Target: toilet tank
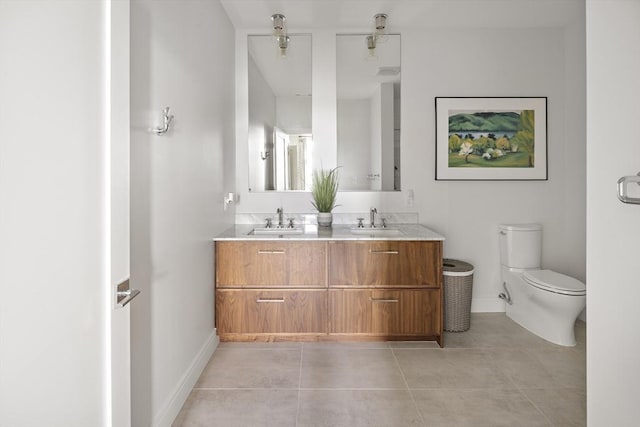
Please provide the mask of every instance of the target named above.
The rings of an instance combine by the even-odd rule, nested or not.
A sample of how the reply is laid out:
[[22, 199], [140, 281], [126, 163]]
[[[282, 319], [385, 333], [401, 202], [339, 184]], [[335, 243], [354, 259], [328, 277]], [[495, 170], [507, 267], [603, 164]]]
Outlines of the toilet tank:
[[542, 227], [538, 224], [505, 224], [498, 227], [499, 233], [500, 255], [501, 265], [509, 268], [524, 269], [531, 269], [540, 268], [541, 264], [542, 236]]

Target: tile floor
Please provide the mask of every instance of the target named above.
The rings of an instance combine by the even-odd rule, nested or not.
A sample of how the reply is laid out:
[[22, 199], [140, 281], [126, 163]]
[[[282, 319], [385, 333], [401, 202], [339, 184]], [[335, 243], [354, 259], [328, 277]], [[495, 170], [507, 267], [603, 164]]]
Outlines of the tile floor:
[[220, 343], [176, 420], [173, 426], [243, 426], [325, 426], [329, 427], [386, 426], [586, 426], [586, 328], [583, 322], [576, 323], [577, 347], [569, 348], [553, 345], [528, 332], [500, 313], [472, 314], [471, 329], [463, 333], [446, 333], [444, 350], [431, 343], [400, 342], [366, 343]]

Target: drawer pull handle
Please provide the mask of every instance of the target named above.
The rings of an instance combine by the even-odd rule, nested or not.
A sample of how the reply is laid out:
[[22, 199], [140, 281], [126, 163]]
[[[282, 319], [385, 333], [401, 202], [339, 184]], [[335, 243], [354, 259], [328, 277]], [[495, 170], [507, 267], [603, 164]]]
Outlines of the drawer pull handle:
[[380, 298], [376, 298], [370, 297], [370, 301], [374, 302], [375, 303], [397, 303], [400, 301], [397, 299], [392, 299]]
[[257, 298], [256, 301], [258, 303], [284, 303], [285, 299], [284, 297], [280, 298]]
[[258, 250], [258, 254], [285, 254], [285, 251], [283, 250]]
[[399, 251], [395, 250], [370, 250], [370, 253], [373, 254], [391, 254], [398, 255], [399, 253]]

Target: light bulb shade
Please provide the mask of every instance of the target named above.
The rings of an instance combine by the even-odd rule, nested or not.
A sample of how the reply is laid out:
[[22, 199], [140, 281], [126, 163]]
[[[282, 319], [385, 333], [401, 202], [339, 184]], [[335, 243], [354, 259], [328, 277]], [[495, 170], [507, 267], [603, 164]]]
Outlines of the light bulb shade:
[[281, 35], [283, 36], [277, 36], [276, 38], [280, 56], [286, 56], [286, 53], [289, 45], [290, 39], [290, 37], [285, 35]]
[[386, 25], [386, 20], [388, 16], [385, 14], [380, 13], [374, 16], [375, 28], [377, 34], [383, 34], [385, 33]]
[[275, 14], [271, 16], [271, 17], [273, 25], [274, 35], [279, 36], [285, 35], [286, 34], [286, 30], [285, 26], [286, 20], [285, 16], [281, 14]]
[[290, 41], [290, 37], [288, 36], [278, 36], [277, 39], [278, 45], [280, 49], [287, 49]]
[[376, 44], [376, 40], [375, 36], [371, 35], [367, 35], [366, 38], [366, 43], [369, 54], [371, 56], [375, 55]]

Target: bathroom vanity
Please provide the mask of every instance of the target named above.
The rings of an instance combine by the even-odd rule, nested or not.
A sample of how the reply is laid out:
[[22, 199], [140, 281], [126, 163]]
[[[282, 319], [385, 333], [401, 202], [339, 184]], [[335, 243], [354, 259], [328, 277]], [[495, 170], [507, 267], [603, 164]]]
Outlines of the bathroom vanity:
[[420, 225], [412, 224], [395, 227], [387, 233], [376, 230], [353, 231], [347, 226], [335, 226], [329, 230], [309, 230], [296, 234], [253, 234], [252, 226], [235, 226], [215, 239], [216, 291], [216, 330], [223, 341], [324, 340], [435, 340], [442, 346], [442, 251], [443, 237]]

